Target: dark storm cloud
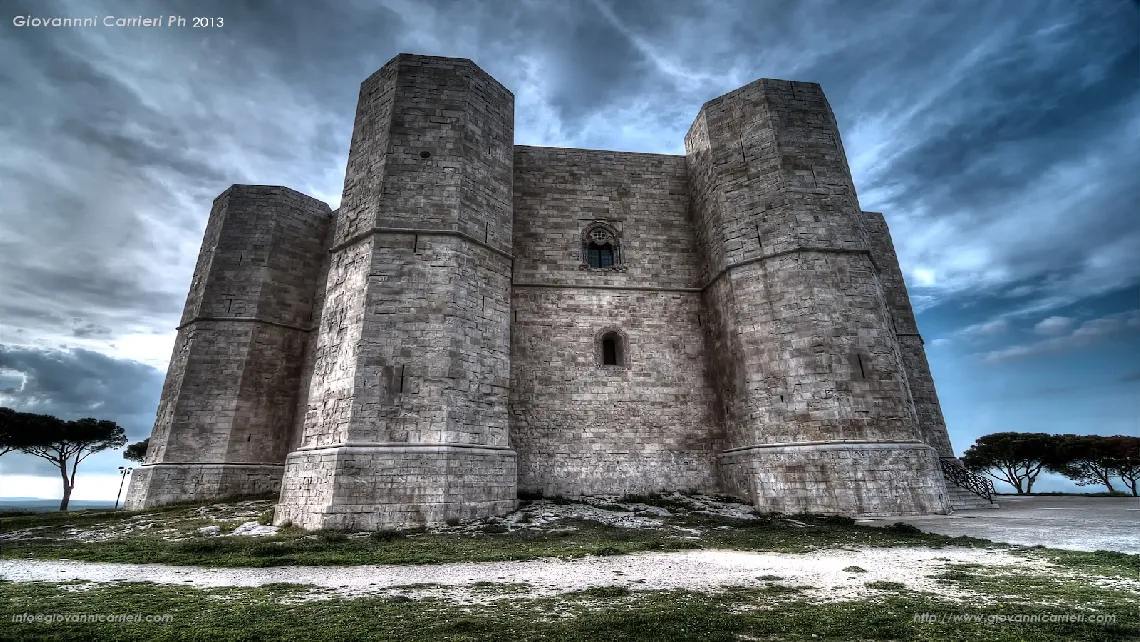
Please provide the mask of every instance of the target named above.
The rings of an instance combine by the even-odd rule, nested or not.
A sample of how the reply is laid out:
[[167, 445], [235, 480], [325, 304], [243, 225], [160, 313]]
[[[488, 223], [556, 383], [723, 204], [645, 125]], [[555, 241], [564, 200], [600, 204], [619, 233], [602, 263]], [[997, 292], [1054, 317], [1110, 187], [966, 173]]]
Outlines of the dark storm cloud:
[[0, 345], [0, 371], [4, 372], [9, 390], [4, 392], [3, 405], [23, 411], [50, 414], [67, 419], [90, 417], [113, 420], [124, 426], [131, 438], [141, 438], [149, 434], [163, 379], [162, 371], [134, 361], [112, 358], [90, 350], [76, 349], [68, 351], [39, 349]]
[[[67, 351], [25, 348], [0, 344], [0, 406], [9, 407], [22, 411], [48, 414], [70, 420], [88, 417], [111, 420], [122, 425], [131, 443], [150, 436], [164, 373], [152, 367], [128, 360], [112, 358], [99, 353], [81, 349]], [[4, 474], [54, 474], [55, 470], [50, 463], [32, 456], [10, 454], [3, 457]], [[102, 456], [84, 467], [84, 472], [108, 472], [120, 463], [118, 457]]]

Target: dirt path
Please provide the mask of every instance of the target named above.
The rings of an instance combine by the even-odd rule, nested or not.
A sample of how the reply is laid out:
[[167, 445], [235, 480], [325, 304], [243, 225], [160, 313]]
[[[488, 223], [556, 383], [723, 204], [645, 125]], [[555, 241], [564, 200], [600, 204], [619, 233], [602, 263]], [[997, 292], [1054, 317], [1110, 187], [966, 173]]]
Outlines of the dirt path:
[[[833, 550], [799, 554], [706, 550], [587, 558], [569, 561], [550, 559], [518, 562], [466, 563], [406, 566], [384, 565], [329, 567], [211, 568], [140, 564], [98, 563], [39, 560], [0, 560], [0, 577], [14, 582], [87, 580], [92, 582], [141, 581], [197, 587], [256, 586], [272, 583], [292, 583], [314, 586], [316, 595], [345, 597], [396, 592], [416, 597], [436, 596], [463, 601], [481, 601], [477, 594], [486, 592], [487, 584], [525, 584], [529, 587], [505, 587], [497, 596], [509, 594], [540, 596], [601, 586], [621, 586], [636, 590], [659, 589], [707, 590], [730, 586], [762, 586], [774, 583], [802, 587], [821, 600], [855, 599], [875, 592], [865, 584], [878, 581], [898, 582], [913, 590], [929, 591], [947, 597], [963, 597], [930, 578], [950, 563], [971, 563], [1043, 571], [1047, 565], [999, 550], [960, 548], [875, 548]], [[419, 584], [439, 585], [432, 587], [397, 588]], [[856, 565], [866, 572], [843, 570]]]

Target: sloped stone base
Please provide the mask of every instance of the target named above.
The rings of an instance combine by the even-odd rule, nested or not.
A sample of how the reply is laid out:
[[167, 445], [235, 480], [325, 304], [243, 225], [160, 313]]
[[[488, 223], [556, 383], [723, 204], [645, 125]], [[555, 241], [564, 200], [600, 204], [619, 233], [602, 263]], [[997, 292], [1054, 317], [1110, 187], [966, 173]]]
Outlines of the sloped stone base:
[[855, 516], [879, 516], [945, 514], [949, 512], [948, 498], [936, 450], [920, 442], [869, 442], [819, 442], [815, 443], [760, 445], [726, 451], [719, 459], [720, 473], [727, 492], [749, 499], [756, 508], [762, 511], [792, 514], [803, 513]]
[[277, 464], [172, 463], [142, 465], [133, 470], [124, 505], [129, 511], [186, 501], [207, 501], [239, 496], [261, 495], [279, 492], [285, 466]]
[[516, 456], [514, 450], [456, 445], [362, 444], [298, 450], [288, 455], [280, 503], [275, 512], [275, 525], [289, 523], [308, 529], [372, 530], [413, 527], [453, 520], [466, 521], [509, 513], [517, 508]]

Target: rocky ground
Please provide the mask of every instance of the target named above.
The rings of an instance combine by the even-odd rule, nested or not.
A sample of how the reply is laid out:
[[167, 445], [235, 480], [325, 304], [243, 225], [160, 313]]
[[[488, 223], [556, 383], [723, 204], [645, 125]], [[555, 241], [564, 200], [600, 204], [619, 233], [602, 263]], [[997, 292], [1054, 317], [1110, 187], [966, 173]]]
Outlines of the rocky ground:
[[[613, 496], [586, 497], [572, 501], [561, 499], [541, 499], [523, 503], [521, 509], [504, 517], [495, 517], [455, 526], [437, 524], [425, 529], [430, 534], [456, 533], [513, 532], [522, 530], [547, 531], [571, 528], [564, 525], [569, 520], [586, 520], [620, 528], [641, 529], [659, 529], [683, 537], [700, 538], [701, 530], [668, 525], [665, 518], [693, 513], [748, 520], [757, 518], [751, 507], [723, 497], [676, 494], [653, 496], [654, 505]], [[172, 541], [178, 541], [198, 536], [265, 536], [278, 534], [279, 528], [258, 521], [269, 522], [266, 516], [276, 502], [269, 500], [252, 500], [201, 506], [185, 511], [165, 511], [145, 512], [119, 522], [64, 530], [53, 536], [80, 542], [99, 542], [143, 533]], [[0, 533], [0, 541], [40, 536], [45, 527], [41, 526]], [[356, 533], [349, 536], [364, 537], [369, 533]], [[672, 508], [661, 507], [662, 502]]]
[[[634, 590], [708, 590], [725, 587], [781, 586], [804, 592], [812, 599], [824, 601], [862, 598], [885, 586], [921, 591], [953, 599], [971, 600], [973, 595], [947, 589], [934, 579], [948, 568], [962, 564], [1047, 573], [1049, 563], [1012, 554], [1007, 548], [911, 547], [877, 548], [841, 545], [836, 548], [805, 553], [699, 550], [567, 559], [418, 565], [366, 565], [335, 567], [289, 566], [250, 569], [9, 559], [0, 560], [0, 576], [11, 581], [81, 581], [95, 583], [143, 581], [192, 587], [254, 586], [283, 583], [311, 586], [305, 600], [378, 594], [443, 598], [463, 604], [507, 597], [537, 597], [600, 586], [616, 586]], [[761, 518], [750, 507], [728, 498], [674, 493], [641, 498], [593, 497], [572, 501], [560, 498], [527, 501], [513, 514], [460, 525], [434, 525], [418, 533], [456, 536], [525, 531], [552, 533], [577, 530], [576, 524], [594, 522], [621, 529], [657, 532], [671, 539], [700, 540], [711, 530], [734, 528], [713, 521], [703, 528], [670, 523], [678, 517], [700, 515], [748, 521]], [[192, 507], [185, 510], [144, 512], [122, 520], [88, 526], [58, 529], [53, 536], [80, 544], [144, 535], [174, 541], [221, 537], [258, 537], [275, 535], [281, 530], [268, 524], [273, 500], [256, 500]], [[44, 537], [45, 527], [33, 527], [0, 534], [0, 541]], [[1104, 579], [1097, 582], [1140, 591], [1140, 582]], [[792, 529], [806, 526], [796, 518], [784, 517], [780, 521]], [[350, 533], [346, 539], [369, 537], [370, 533]]]

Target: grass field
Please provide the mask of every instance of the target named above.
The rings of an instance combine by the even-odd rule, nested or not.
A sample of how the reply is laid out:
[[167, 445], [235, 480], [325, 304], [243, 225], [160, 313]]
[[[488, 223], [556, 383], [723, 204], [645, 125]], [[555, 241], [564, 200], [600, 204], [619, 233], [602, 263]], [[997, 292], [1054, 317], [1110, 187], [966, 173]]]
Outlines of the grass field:
[[[590, 508], [658, 523], [631, 529], [570, 516], [578, 507], [564, 500], [529, 502], [513, 517], [451, 528], [365, 534], [310, 532], [287, 528], [267, 537], [201, 536], [197, 529], [216, 524], [225, 532], [262, 514], [271, 501], [249, 501], [219, 506], [185, 505], [142, 512], [83, 511], [0, 517], [0, 560], [61, 559], [219, 567], [283, 567], [303, 565], [422, 564], [616, 556], [634, 552], [725, 549], [810, 555], [814, 551], [899, 547], [1002, 550], [1026, 558], [1025, 568], [946, 562], [933, 575], [937, 584], [969, 598], [949, 599], [947, 593], [910, 590], [901, 582], [857, 579], [867, 589], [859, 599], [831, 600], [812, 587], [796, 586], [775, 575], [761, 576], [757, 586], [719, 588], [711, 591], [641, 590], [605, 585], [554, 595], [531, 593], [525, 583], [476, 582], [468, 588], [480, 598], [465, 603], [431, 596], [422, 586], [357, 597], [320, 592], [307, 585], [273, 584], [257, 587], [193, 588], [168, 584], [0, 581], [0, 639], [115, 640], [485, 640], [796, 640], [800, 639], [983, 640], [1139, 640], [1136, 580], [1140, 579], [1140, 556], [1105, 552], [1088, 553], [1007, 546], [981, 540], [924, 534], [907, 527], [875, 528], [841, 518], [761, 516], [748, 519], [694, 510], [681, 498], [643, 497], [596, 503]], [[127, 614], [166, 617], [166, 622], [101, 623], [16, 621], [23, 615]], [[844, 571], [865, 579], [865, 568]]]

